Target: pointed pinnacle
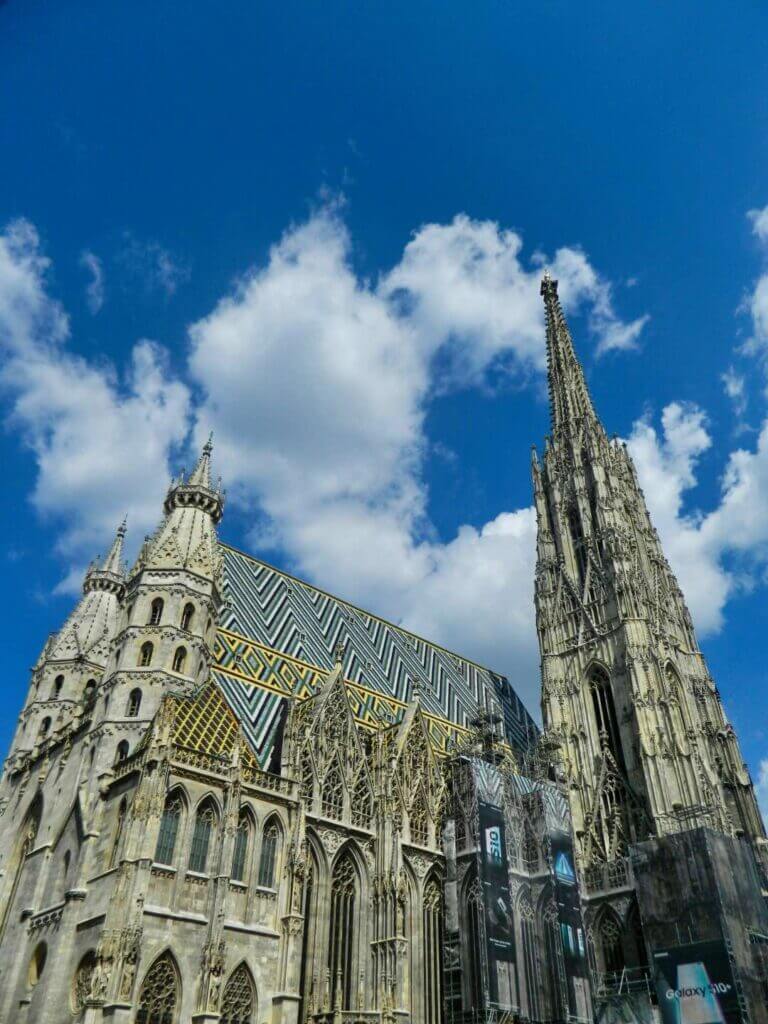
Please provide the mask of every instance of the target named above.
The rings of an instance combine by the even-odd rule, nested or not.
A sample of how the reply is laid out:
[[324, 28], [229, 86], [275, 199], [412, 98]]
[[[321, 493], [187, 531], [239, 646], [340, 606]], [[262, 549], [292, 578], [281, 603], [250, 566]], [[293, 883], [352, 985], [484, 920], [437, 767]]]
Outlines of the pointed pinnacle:
[[127, 525], [127, 514], [115, 533], [115, 538], [101, 566], [101, 570], [115, 573], [122, 574], [123, 570], [122, 560], [123, 548], [123, 544], [126, 533]]

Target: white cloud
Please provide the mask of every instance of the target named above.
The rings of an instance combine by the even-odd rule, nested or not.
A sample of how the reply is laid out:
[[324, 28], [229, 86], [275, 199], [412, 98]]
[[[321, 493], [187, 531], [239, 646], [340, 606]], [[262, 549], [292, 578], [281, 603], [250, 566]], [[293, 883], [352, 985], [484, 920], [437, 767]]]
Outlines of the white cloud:
[[661, 437], [648, 418], [636, 422], [628, 442], [655, 526], [685, 595], [700, 635], [721, 629], [725, 604], [738, 588], [758, 585], [764, 577], [768, 556], [768, 421], [763, 425], [754, 450], [738, 449], [728, 455], [717, 505], [709, 511], [684, 512], [685, 494], [695, 486], [697, 462], [712, 444], [703, 412], [694, 406], [672, 403], [663, 410]]
[[[289, 231], [272, 250], [267, 265], [248, 274], [210, 314], [191, 328], [190, 373], [205, 395], [197, 414], [198, 434], [215, 429], [218, 464], [232, 496], [267, 516], [253, 533], [255, 542], [277, 544], [292, 557], [297, 570], [332, 590], [513, 675], [532, 708], [537, 704], [536, 644], [532, 600], [534, 523], [531, 509], [505, 512], [478, 530], [464, 525], [449, 543], [437, 541], [425, 516], [426, 494], [422, 473], [425, 410], [435, 390], [479, 384], [490, 371], [523, 376], [544, 370], [543, 309], [539, 291], [542, 257], [529, 269], [522, 262], [519, 235], [460, 215], [447, 225], [426, 225], [414, 234], [397, 265], [374, 283], [361, 280], [351, 266], [351, 239], [335, 208], [325, 208]], [[608, 289], [581, 250], [562, 248], [551, 262], [566, 309], [584, 308], [601, 330], [620, 329], [611, 309]]]
[[92, 251], [86, 250], [80, 256], [80, 264], [90, 273], [90, 279], [86, 286], [86, 302], [91, 313], [95, 315], [100, 311], [104, 303], [105, 296], [103, 267], [99, 258]]
[[157, 522], [168, 477], [170, 448], [182, 442], [188, 430], [188, 392], [184, 385], [169, 378], [162, 348], [144, 340], [133, 349], [128, 370], [122, 375], [109, 366], [96, 366], [68, 350], [69, 323], [62, 309], [46, 292], [46, 277], [49, 261], [42, 255], [36, 231], [27, 221], [16, 221], [0, 237], [0, 385], [10, 404], [9, 422], [34, 453], [38, 470], [32, 501], [39, 512], [59, 524], [58, 550], [73, 564], [80, 565], [106, 544], [124, 513], [129, 513], [134, 539]]

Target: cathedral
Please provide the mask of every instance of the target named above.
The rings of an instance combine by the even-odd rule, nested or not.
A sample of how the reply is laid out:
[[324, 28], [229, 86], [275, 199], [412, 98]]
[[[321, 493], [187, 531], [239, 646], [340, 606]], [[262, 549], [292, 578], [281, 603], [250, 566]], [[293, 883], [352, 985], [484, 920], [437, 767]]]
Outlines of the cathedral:
[[606, 433], [593, 407], [553, 281], [543, 278], [552, 431], [532, 469], [538, 532], [535, 601], [541, 664], [541, 730], [505, 677], [228, 546], [219, 536], [225, 498], [212, 477], [210, 442], [192, 471], [171, 484], [158, 523], [130, 568], [123, 563], [124, 524], [107, 554], [87, 570], [79, 603], [38, 655], [0, 784], [0, 1024], [447, 1024], [618, 1021], [675, 1024], [768, 1024], [768, 845], [748, 771], [697, 642], [688, 609], [652, 526], [630, 454]]

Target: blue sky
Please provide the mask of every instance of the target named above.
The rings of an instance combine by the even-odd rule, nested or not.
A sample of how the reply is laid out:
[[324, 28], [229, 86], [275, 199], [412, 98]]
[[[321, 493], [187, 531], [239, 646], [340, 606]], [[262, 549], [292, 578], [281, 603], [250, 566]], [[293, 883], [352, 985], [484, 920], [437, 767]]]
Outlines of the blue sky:
[[0, 746], [6, 747], [36, 653], [70, 608], [78, 577], [127, 510], [133, 548], [158, 517], [169, 473], [191, 463], [194, 448], [212, 428], [228, 495], [223, 537], [507, 673], [531, 706], [536, 703], [536, 657], [531, 608], [530, 449], [547, 431], [538, 274], [549, 263], [557, 274], [598, 408], [609, 431], [630, 439], [659, 530], [689, 599], [707, 656], [756, 779], [768, 754], [765, 656], [768, 462], [765, 356], [768, 345], [768, 212], [768, 71], [765, 54], [768, 14], [762, 4], [597, 4], [482, 2], [228, 4], [142, 2], [120, 5], [9, 0], [0, 7], [0, 330], [3, 431], [4, 712]]

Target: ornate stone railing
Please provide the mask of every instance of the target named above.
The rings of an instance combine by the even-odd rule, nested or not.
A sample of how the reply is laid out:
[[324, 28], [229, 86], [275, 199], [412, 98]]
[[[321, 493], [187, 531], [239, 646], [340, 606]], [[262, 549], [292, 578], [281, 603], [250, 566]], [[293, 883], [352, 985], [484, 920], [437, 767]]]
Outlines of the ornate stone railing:
[[204, 752], [199, 750], [178, 745], [173, 745], [173, 760], [181, 764], [222, 775], [227, 773], [229, 763], [227, 758], [222, 756]]
[[628, 888], [632, 883], [632, 877], [630, 863], [628, 858], [618, 858], [612, 861], [593, 865], [583, 871], [584, 888], [589, 893], [594, 893]]
[[268, 772], [251, 765], [242, 765], [241, 770], [241, 775], [244, 783], [290, 796], [293, 791], [295, 780]]

